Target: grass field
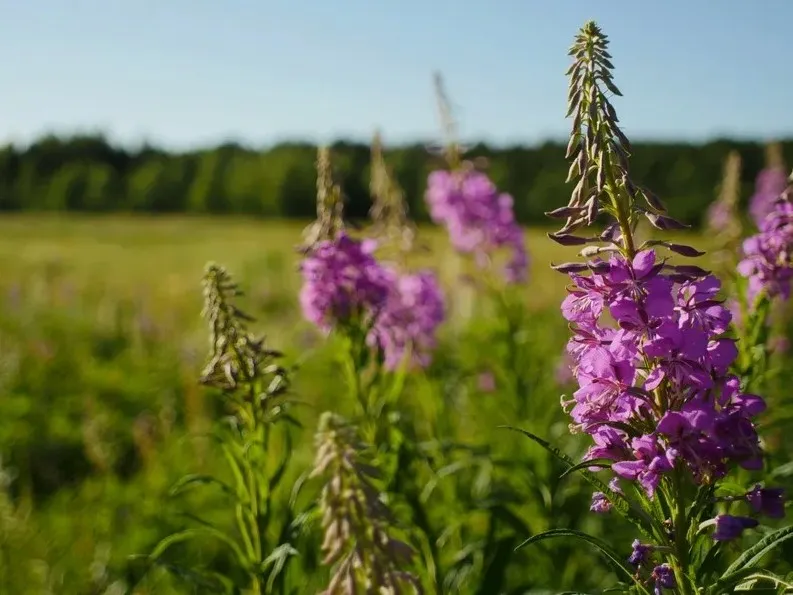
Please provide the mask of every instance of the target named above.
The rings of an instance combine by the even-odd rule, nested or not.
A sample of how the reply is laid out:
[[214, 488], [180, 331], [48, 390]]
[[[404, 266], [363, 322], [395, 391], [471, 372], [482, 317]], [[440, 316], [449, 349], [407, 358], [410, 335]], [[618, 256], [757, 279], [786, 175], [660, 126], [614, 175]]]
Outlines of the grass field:
[[[208, 260], [224, 264], [248, 293], [242, 304], [274, 346], [286, 351], [288, 361], [301, 363], [294, 390], [306, 406], [301, 418], [305, 426], [296, 443], [296, 466], [307, 467], [313, 456], [312, 436], [318, 414], [325, 409], [345, 411], [331, 342], [327, 344], [301, 319], [297, 301], [300, 224], [237, 220], [170, 217], [66, 217], [25, 216], [0, 218], [0, 454], [6, 470], [5, 496], [0, 498], [0, 593], [195, 593], [161, 571], [142, 578], [130, 555], [147, 553], [159, 539], [182, 523], [163, 495], [182, 473], [218, 468], [218, 456], [206, 442], [188, 438], [209, 428], [223, 408], [197, 382], [209, 345], [201, 311], [201, 275]], [[590, 492], [576, 480], [557, 481], [559, 469], [544, 454], [496, 426], [511, 422], [563, 441], [565, 450], [577, 456], [582, 444], [568, 435], [554, 372], [567, 334], [557, 306], [563, 295], [566, 278], [549, 270], [548, 263], [572, 260], [576, 249], [558, 247], [538, 229], [527, 232], [532, 264], [531, 280], [520, 296], [528, 310], [522, 367], [527, 395], [514, 395], [496, 382], [495, 390], [483, 388], [478, 379], [504, 365], [489, 308], [455, 280], [462, 269], [441, 234], [427, 227], [419, 235], [429, 250], [415, 257], [415, 264], [437, 268], [446, 286], [452, 314], [431, 370], [408, 387], [404, 408], [416, 417], [417, 435], [442, 426], [446, 437], [489, 449], [485, 458], [513, 457], [514, 466], [505, 474], [491, 467], [484, 485], [520, 487], [525, 500], [509, 504], [514, 525], [534, 532], [553, 526], [575, 526], [630, 543], [632, 533], [621, 525], [588, 514]], [[562, 545], [509, 556], [504, 592], [524, 593], [538, 587], [595, 589], [608, 582], [609, 571], [593, 553]], [[455, 483], [434, 507], [432, 521], [442, 526], [468, 523], [446, 541], [444, 558], [450, 593], [475, 593], [493, 563], [485, 554], [462, 555], [468, 542], [478, 543], [488, 531], [483, 509], [465, 510], [463, 493], [477, 477]], [[181, 554], [196, 563], [222, 568], [225, 561], [215, 546], [186, 548]], [[316, 593], [321, 587], [325, 572], [317, 569], [314, 576], [296, 580], [300, 593]], [[223, 504], [215, 496], [195, 496], [189, 504], [197, 510]], [[483, 477], [489, 463], [481, 463], [476, 472]], [[465, 573], [465, 566], [469, 582], [452, 582]], [[702, 247], [702, 237], [688, 240]]]

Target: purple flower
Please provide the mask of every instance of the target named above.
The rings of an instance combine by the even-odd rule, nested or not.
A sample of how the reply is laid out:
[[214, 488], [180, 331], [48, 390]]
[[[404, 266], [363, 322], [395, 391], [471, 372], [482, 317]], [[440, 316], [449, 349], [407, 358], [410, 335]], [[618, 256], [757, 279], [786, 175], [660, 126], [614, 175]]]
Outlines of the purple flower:
[[774, 208], [774, 202], [780, 194], [784, 191], [787, 184], [787, 175], [784, 169], [777, 167], [770, 167], [763, 170], [757, 175], [755, 193], [750, 200], [750, 213], [759, 228], [767, 216]]
[[682, 284], [678, 290], [676, 307], [680, 313], [679, 323], [681, 327], [697, 328], [705, 332], [720, 334], [727, 331], [733, 314], [719, 302], [716, 297], [721, 287], [720, 281], [712, 274], [703, 279]]
[[785, 514], [784, 506], [785, 492], [784, 488], [761, 488], [758, 483], [755, 487], [746, 494], [746, 498], [756, 514], [761, 514], [773, 518], [783, 518]]
[[480, 266], [487, 265], [497, 251], [507, 247], [511, 252], [511, 256], [504, 269], [505, 280], [510, 283], [518, 283], [526, 280], [528, 273], [528, 258], [523, 231], [514, 218], [512, 196], [500, 192], [485, 174], [472, 168], [467, 168], [459, 171], [449, 171], [443, 170], [432, 172], [429, 177], [426, 198], [432, 220], [446, 227], [452, 244], [460, 253], [472, 254]]
[[494, 374], [490, 371], [483, 371], [478, 375], [477, 380], [477, 386], [480, 391], [486, 393], [493, 393], [496, 389], [496, 379]]
[[570, 413], [574, 421], [581, 425], [596, 424], [606, 421], [623, 421], [629, 419], [642, 403], [631, 392], [636, 372], [631, 362], [621, 361], [608, 351], [602, 350], [593, 350], [584, 355], [579, 364], [578, 380], [581, 386], [573, 395], [575, 404]]
[[672, 569], [667, 563], [654, 567], [652, 574], [652, 578], [654, 581], [654, 595], [661, 595], [663, 589], [674, 589], [676, 586], [676, 580]]
[[652, 498], [660, 480], [662, 474], [672, 470], [677, 453], [674, 449], [664, 450], [656, 435], [645, 435], [638, 438], [632, 439], [631, 443], [634, 459], [619, 462], [612, 465], [613, 471], [623, 479], [636, 480], [641, 484], [648, 496]]
[[637, 539], [632, 542], [632, 552], [628, 559], [628, 562], [635, 567], [639, 567], [648, 561], [652, 553], [653, 549], [652, 545], [643, 544]]
[[375, 259], [372, 254], [376, 244], [367, 240], [360, 242], [342, 233], [336, 238], [319, 242], [300, 264], [303, 284], [298, 297], [305, 317], [325, 332], [336, 326], [356, 321], [363, 324], [370, 324], [377, 316], [388, 298], [392, 284], [388, 273]]
[[715, 519], [716, 528], [712, 536], [715, 541], [727, 541], [735, 539], [741, 536], [742, 532], [746, 529], [755, 527], [759, 524], [757, 520], [747, 517], [742, 517], [727, 515], [718, 515]]
[[759, 233], [745, 240], [743, 244], [744, 259], [738, 264], [738, 272], [749, 279], [748, 293], [747, 297], [750, 303], [763, 291], [770, 297], [779, 297], [784, 300], [789, 299], [791, 279], [793, 279], [793, 206], [784, 194], [780, 199], [775, 201], [772, 209], [761, 223]]
[[592, 502], [590, 508], [591, 511], [601, 514], [609, 512], [611, 510], [612, 506], [606, 496], [603, 492], [594, 492], [592, 496]]
[[436, 333], [445, 316], [444, 296], [433, 274], [425, 271], [413, 274], [402, 274], [389, 270], [390, 289], [387, 299], [380, 312], [368, 337], [369, 344], [378, 346], [382, 350], [386, 369], [395, 369], [401, 364], [405, 356], [409, 353], [413, 364], [423, 368], [429, 365], [433, 351], [437, 345]]

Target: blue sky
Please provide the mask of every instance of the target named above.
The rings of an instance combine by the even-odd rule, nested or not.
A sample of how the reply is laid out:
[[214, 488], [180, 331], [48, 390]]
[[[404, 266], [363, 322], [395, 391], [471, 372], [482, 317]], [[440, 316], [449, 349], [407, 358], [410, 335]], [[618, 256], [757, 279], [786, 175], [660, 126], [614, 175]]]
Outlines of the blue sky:
[[759, 138], [793, 136], [793, 80], [790, 76], [790, 24], [793, 20], [792, 0], [676, 0], [625, 2], [614, 0], [369, 0], [0, 0], [0, 81], [0, 142], [26, 142], [44, 132], [103, 131], [112, 139], [131, 144], [147, 140], [175, 149], [232, 140], [259, 146], [290, 138], [325, 141], [340, 137], [366, 139], [377, 125], [388, 143], [433, 139], [437, 133], [431, 74], [438, 68], [454, 101], [464, 138], [502, 143], [532, 143], [565, 135], [566, 51], [578, 27], [593, 17], [609, 35], [616, 68], [615, 79], [626, 97], [615, 101], [624, 129], [632, 138], [699, 139], [723, 135]]

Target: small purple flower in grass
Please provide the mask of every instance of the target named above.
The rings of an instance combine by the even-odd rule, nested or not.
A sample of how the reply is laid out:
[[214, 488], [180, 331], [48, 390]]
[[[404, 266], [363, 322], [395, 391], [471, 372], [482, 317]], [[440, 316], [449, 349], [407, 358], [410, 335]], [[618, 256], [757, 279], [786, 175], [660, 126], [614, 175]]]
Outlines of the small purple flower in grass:
[[446, 227], [452, 244], [457, 251], [473, 255], [476, 263], [483, 267], [488, 263], [495, 252], [505, 248], [511, 250], [511, 257], [503, 270], [507, 283], [519, 283], [526, 280], [528, 273], [528, 259], [523, 232], [514, 217], [512, 196], [500, 192], [485, 174], [470, 166], [456, 171], [438, 170], [429, 175], [426, 199], [432, 220]]
[[712, 536], [715, 541], [728, 541], [740, 537], [744, 530], [750, 528], [754, 528], [759, 524], [757, 520], [752, 518], [727, 515], [718, 515], [715, 519], [716, 528]]
[[663, 564], [653, 568], [652, 577], [654, 581], [654, 595], [661, 595], [663, 589], [674, 589], [676, 586], [676, 580], [672, 568], [667, 564]]
[[783, 518], [785, 515], [784, 505], [785, 497], [785, 490], [782, 488], [762, 488], [758, 483], [753, 489], [746, 494], [746, 498], [755, 513], [767, 516], [771, 518]]

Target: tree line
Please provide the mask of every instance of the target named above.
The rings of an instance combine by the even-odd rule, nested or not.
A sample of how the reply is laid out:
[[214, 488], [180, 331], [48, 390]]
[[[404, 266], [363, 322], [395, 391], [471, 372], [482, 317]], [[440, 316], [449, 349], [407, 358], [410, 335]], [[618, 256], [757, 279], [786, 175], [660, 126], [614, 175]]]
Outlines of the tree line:
[[[316, 147], [306, 143], [282, 143], [260, 151], [229, 143], [198, 151], [175, 153], [147, 146], [135, 151], [113, 145], [101, 136], [47, 137], [22, 148], [12, 145], [0, 149], [0, 211], [51, 211], [228, 214], [265, 217], [308, 218], [315, 216]], [[725, 156], [734, 148], [742, 155], [742, 199], [745, 203], [753, 192], [754, 179], [764, 165], [764, 146], [757, 142], [722, 140], [699, 144], [638, 142], [633, 145], [632, 171], [635, 178], [661, 196], [673, 215], [691, 224], [697, 224], [717, 192]], [[481, 144], [470, 147], [470, 155], [487, 158], [489, 174], [500, 189], [514, 195], [517, 218], [527, 224], [545, 221], [543, 213], [567, 202], [572, 187], [565, 183], [568, 167], [563, 143], [549, 142], [536, 146], [493, 147]], [[429, 171], [442, 166], [441, 158], [428, 152], [426, 145], [416, 144], [387, 149], [385, 157], [405, 192], [413, 218], [421, 220], [428, 218], [423, 196]], [[352, 218], [365, 216], [369, 207], [369, 145], [340, 141], [332, 146], [336, 173], [347, 198], [347, 214]], [[792, 156], [793, 139], [781, 143], [784, 155]]]

